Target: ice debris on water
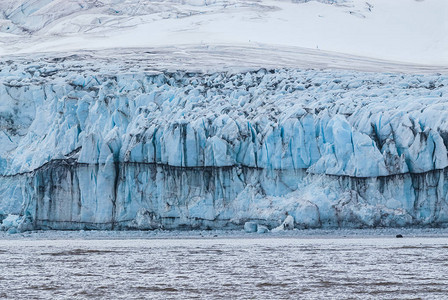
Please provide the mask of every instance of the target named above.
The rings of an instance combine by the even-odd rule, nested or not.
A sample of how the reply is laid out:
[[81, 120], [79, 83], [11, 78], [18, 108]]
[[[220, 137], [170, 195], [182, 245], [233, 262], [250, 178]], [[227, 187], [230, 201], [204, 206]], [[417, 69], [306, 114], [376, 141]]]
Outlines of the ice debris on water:
[[4, 219], [3, 220], [0, 226], [0, 230], [5, 231], [7, 231], [11, 233], [16, 233], [17, 227], [18, 227], [20, 223], [20, 219], [21, 219], [19, 215], [10, 214]]
[[261, 225], [256, 222], [245, 222], [244, 227], [244, 231], [247, 233], [259, 233], [261, 234], [269, 232], [269, 230], [267, 226]]
[[244, 228], [245, 232], [250, 233], [257, 232], [258, 224], [255, 222], [247, 222], [244, 224]]
[[293, 216], [287, 214], [285, 219], [280, 226], [277, 227], [273, 229], [272, 228], [272, 232], [277, 232], [287, 230], [293, 230], [294, 228], [294, 220]]
[[25, 216], [23, 216], [12, 214], [8, 214], [2, 221], [0, 225], [0, 229], [1, 231], [5, 231], [11, 234], [13, 234], [30, 230], [34, 229], [33, 228], [31, 217], [29, 214]]
[[269, 231], [269, 230], [266, 226], [262, 225], [258, 225], [257, 228], [257, 233], [263, 234], [264, 233], [268, 233]]

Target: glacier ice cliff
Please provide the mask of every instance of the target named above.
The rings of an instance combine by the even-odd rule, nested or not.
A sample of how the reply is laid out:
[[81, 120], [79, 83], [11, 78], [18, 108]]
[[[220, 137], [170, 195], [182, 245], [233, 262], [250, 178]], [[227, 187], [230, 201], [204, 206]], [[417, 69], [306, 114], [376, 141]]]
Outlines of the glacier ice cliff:
[[100, 67], [82, 70], [65, 67], [62, 60], [47, 64], [3, 62], [0, 74], [0, 221], [10, 215], [19, 215], [36, 229], [70, 229], [241, 228], [247, 220], [273, 227], [279, 226], [287, 211], [294, 218], [296, 226], [302, 228], [404, 226], [442, 226], [448, 224], [448, 76], [437, 74], [422, 75], [326, 70], [264, 69], [247, 71], [206, 73], [182, 71], [133, 71], [116, 73]]

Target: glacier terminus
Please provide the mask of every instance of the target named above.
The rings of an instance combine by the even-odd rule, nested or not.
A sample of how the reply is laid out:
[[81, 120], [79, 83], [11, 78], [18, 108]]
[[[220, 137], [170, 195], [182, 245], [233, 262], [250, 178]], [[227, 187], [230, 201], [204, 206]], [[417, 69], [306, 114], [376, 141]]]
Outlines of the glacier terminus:
[[96, 64], [78, 54], [34, 59], [2, 60], [0, 75], [0, 215], [4, 229], [15, 225], [20, 230], [43, 229], [236, 229], [251, 221], [272, 229], [280, 225], [288, 212], [297, 228], [344, 228], [423, 226], [444, 226], [448, 224], [448, 154], [448, 76], [432, 71], [404, 73], [396, 72], [375, 72], [284, 67], [272, 68], [225, 68], [213, 71], [193, 69], [147, 68], [135, 61], [95, 59]]

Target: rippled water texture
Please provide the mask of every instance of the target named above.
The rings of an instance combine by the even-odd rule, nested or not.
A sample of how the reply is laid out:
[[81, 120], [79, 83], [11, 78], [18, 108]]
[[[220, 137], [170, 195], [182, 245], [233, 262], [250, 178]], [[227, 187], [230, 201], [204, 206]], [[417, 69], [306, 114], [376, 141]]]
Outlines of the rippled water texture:
[[232, 239], [106, 240], [0, 240], [0, 298], [55, 299], [97, 299], [101, 298], [118, 299], [196, 299], [233, 299], [338, 298], [385, 299], [396, 298], [445, 298], [448, 294], [448, 241], [444, 238], [409, 238], [399, 239], [383, 238], [330, 238], [326, 239], [306, 238]]

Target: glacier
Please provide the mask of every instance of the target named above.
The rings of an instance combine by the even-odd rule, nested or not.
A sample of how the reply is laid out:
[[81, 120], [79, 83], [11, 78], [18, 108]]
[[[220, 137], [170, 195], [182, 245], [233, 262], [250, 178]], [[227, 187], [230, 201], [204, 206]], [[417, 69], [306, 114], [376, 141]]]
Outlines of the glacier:
[[287, 212], [292, 217], [297, 228], [350, 228], [418, 226], [444, 226], [448, 224], [448, 76], [436, 73], [414, 74], [299, 68], [267, 68], [205, 71], [146, 69], [131, 65], [117, 72], [109, 61], [90, 65], [75, 55], [56, 59], [21, 61], [2, 60], [0, 75], [0, 221], [19, 222], [23, 229], [236, 229], [251, 221], [270, 228], [280, 226]]

